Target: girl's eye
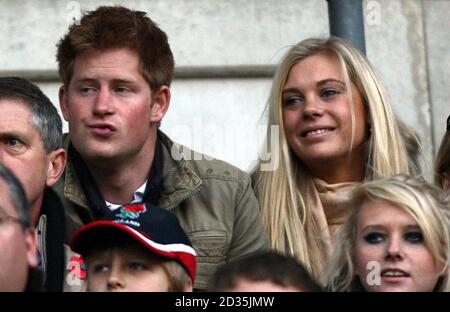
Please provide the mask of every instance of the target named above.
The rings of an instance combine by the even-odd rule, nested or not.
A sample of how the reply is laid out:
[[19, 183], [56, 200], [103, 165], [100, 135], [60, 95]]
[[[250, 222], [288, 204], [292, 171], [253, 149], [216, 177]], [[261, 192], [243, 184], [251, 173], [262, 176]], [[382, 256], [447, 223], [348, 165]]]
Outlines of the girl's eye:
[[340, 92], [334, 89], [326, 89], [322, 91], [320, 95], [323, 98], [328, 98], [334, 96], [338, 94], [340, 94]]
[[423, 236], [421, 232], [409, 232], [404, 235], [405, 242], [406, 241], [414, 244], [418, 244], [423, 242]]
[[385, 240], [385, 236], [381, 233], [375, 232], [371, 232], [373, 233], [369, 233], [364, 236], [364, 239], [367, 243], [372, 244], [377, 244], [382, 242]]
[[286, 107], [295, 106], [293, 105], [299, 104], [303, 102], [303, 98], [299, 96], [292, 96], [283, 100], [283, 106]]

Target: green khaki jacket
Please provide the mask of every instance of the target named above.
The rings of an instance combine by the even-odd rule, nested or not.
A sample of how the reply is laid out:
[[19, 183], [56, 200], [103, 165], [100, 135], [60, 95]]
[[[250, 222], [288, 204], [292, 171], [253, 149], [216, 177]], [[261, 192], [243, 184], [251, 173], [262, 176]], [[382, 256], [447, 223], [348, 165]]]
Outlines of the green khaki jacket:
[[[166, 135], [159, 131], [158, 136], [162, 143], [164, 156], [163, 179], [162, 193], [159, 202], [159, 206], [172, 212], [178, 216], [181, 225], [190, 239], [197, 254], [197, 273], [194, 288], [202, 290], [207, 288], [209, 279], [219, 266], [225, 263], [249, 254], [268, 248], [268, 240], [262, 224], [257, 200], [253, 192], [249, 175], [227, 163], [217, 160], [207, 160], [204, 155], [194, 152], [183, 146], [172, 142]], [[81, 215], [93, 222], [94, 218], [87, 204], [87, 200], [76, 176], [69, 158], [65, 173], [54, 187], [61, 199], [65, 208], [67, 221], [67, 241], [77, 228], [83, 225]], [[69, 143], [68, 137], [65, 139], [65, 148]], [[66, 285], [65, 290], [75, 289]], [[70, 270], [72, 266], [68, 263], [66, 269]], [[72, 255], [66, 257], [71, 260]]]

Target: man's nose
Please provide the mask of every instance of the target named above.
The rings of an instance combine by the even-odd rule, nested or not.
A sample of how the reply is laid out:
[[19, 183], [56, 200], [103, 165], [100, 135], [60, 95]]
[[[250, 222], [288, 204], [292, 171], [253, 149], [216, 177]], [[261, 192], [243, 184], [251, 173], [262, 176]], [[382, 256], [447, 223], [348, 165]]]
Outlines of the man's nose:
[[96, 115], [104, 115], [113, 113], [113, 107], [111, 91], [105, 88], [101, 88], [96, 97], [94, 102], [93, 109], [93, 113]]

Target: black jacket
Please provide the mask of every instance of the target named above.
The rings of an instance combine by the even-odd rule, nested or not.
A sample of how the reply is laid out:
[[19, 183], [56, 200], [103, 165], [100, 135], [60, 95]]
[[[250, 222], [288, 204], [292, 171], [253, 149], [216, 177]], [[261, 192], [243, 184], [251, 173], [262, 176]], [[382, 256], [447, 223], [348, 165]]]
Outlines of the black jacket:
[[63, 207], [56, 193], [51, 188], [46, 188], [40, 214], [38, 229], [41, 238], [39, 244], [41, 255], [43, 262], [41, 266], [43, 271], [43, 290], [53, 292], [61, 292], [63, 288], [65, 259], [64, 245], [65, 225], [65, 215]]

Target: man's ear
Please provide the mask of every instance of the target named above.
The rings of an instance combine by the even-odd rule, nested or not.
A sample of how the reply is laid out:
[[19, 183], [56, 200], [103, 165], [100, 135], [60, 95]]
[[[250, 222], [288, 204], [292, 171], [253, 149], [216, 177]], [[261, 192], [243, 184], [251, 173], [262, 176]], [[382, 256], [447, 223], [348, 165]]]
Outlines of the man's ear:
[[25, 237], [26, 255], [28, 264], [30, 268], [36, 268], [38, 265], [38, 260], [37, 245], [35, 231], [33, 227], [31, 227], [24, 230]]
[[166, 113], [169, 107], [170, 99], [171, 97], [170, 88], [164, 85], [159, 88], [159, 90], [153, 96], [153, 102], [151, 108], [151, 123], [154, 124], [159, 124]]
[[63, 116], [66, 121], [68, 121], [68, 93], [66, 88], [64, 85], [59, 88], [59, 94], [58, 92], [60, 107], [61, 111]]
[[58, 180], [63, 173], [66, 165], [67, 160], [67, 156], [66, 151], [62, 148], [60, 148], [56, 150], [51, 152], [48, 157], [49, 157], [49, 165], [47, 171], [47, 173], [46, 186], [49, 187], [53, 186]]

